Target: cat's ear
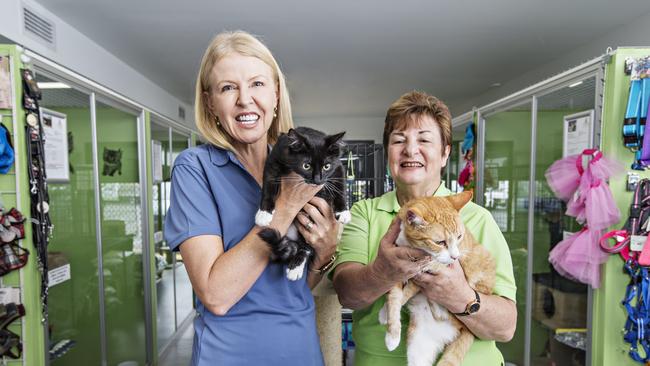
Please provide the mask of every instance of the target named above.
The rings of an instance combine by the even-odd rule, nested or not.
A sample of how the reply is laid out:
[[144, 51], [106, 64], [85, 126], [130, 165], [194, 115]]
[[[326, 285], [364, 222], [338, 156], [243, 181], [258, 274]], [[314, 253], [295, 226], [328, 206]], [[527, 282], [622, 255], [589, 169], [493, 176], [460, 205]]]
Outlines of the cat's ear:
[[409, 209], [406, 214], [406, 219], [409, 225], [415, 226], [418, 227], [423, 226], [427, 224], [425, 220], [414, 212], [414, 211]]
[[331, 135], [326, 136], [326, 141], [328, 145], [332, 145], [335, 144], [341, 147], [345, 144], [342, 140], [342, 139], [346, 132], [345, 131], [337, 134]]
[[339, 154], [341, 149], [345, 146], [345, 144], [342, 139], [345, 134], [345, 131], [340, 133], [332, 135], [328, 135], [325, 139], [326, 145], [328, 148], [328, 152], [331, 154]]
[[450, 201], [453, 207], [458, 211], [460, 211], [467, 203], [471, 201], [473, 195], [472, 191], [463, 191], [461, 193], [449, 196], [447, 196], [448, 201]]
[[288, 142], [288, 146], [293, 150], [296, 151], [301, 150], [304, 146], [304, 140], [303, 136], [294, 129], [292, 127], [287, 133], [289, 144]]

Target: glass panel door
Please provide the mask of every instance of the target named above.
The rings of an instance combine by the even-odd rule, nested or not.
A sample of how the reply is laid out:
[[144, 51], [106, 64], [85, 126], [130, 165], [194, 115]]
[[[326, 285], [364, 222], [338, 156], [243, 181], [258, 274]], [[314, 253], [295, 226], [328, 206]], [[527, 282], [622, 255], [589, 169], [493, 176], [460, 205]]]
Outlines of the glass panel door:
[[152, 192], [153, 196], [154, 244], [154, 251], [156, 271], [157, 309], [157, 344], [159, 352], [168, 343], [176, 329], [174, 318], [175, 314], [172, 255], [163, 238], [163, 227], [166, 213], [169, 202], [168, 198], [170, 175], [170, 128], [152, 122], [151, 129], [153, 155], [159, 155], [161, 159], [153, 159], [153, 164], [161, 164], [157, 167], [153, 165], [154, 177]]
[[[43, 97], [40, 105], [66, 119], [69, 166], [69, 181], [49, 182], [50, 214], [54, 228], [48, 250], [48, 258], [50, 269], [70, 265], [70, 279], [57, 284], [52, 283], [49, 290], [49, 316], [50, 340], [52, 344], [68, 339], [76, 342], [75, 346], [59, 358], [51, 360], [51, 365], [101, 365], [100, 338], [100, 328], [97, 245], [96, 240], [96, 219], [94, 205], [95, 186], [93, 176], [93, 165], [90, 102], [89, 95], [64, 84], [55, 89], [42, 89]], [[37, 80], [39, 82], [60, 82], [38, 74]]]
[[103, 102], [97, 101], [96, 112], [99, 165], [100, 197], [103, 255], [104, 296], [106, 313], [106, 333], [109, 366], [131, 361], [141, 365], [145, 364], [146, 354], [145, 331], [143, 260], [142, 249], [143, 241], [137, 130], [137, 115], [123, 111]]
[[566, 210], [566, 204], [555, 196], [548, 186], [544, 174], [553, 162], [563, 157], [563, 117], [594, 109], [595, 99], [595, 78], [591, 77], [538, 98], [536, 169], [536, 193], [534, 225], [533, 287], [531, 349], [532, 364], [574, 364], [585, 365], [585, 351], [558, 342], [554, 337], [557, 329], [571, 328], [577, 337], [585, 339], [586, 335], [588, 298], [586, 285], [574, 282], [560, 275], [548, 261], [549, 253], [565, 236], [580, 229], [574, 218], [564, 214]]
[[502, 232], [510, 248], [517, 290], [517, 305], [518, 315], [516, 332], [511, 342], [498, 344], [506, 361], [519, 365], [524, 365], [525, 326], [527, 258], [528, 208], [531, 147], [530, 140], [531, 132], [531, 104], [527, 103], [485, 117], [484, 205], [491, 213]]

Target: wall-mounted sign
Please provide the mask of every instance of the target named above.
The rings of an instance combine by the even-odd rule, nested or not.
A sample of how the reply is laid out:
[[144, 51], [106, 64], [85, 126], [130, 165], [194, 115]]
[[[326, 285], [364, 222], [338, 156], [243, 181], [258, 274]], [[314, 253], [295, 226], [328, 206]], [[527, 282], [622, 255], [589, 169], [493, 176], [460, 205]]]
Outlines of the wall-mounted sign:
[[5, 56], [0, 56], [0, 109], [12, 109], [12, 91], [10, 70], [9, 63], [9, 57]]
[[45, 139], [44, 145], [47, 181], [59, 183], [64, 182], [69, 182], [69, 173], [70, 169], [68, 157], [67, 115], [41, 107], [41, 115], [44, 139]]
[[163, 182], [163, 175], [162, 152], [162, 145], [160, 141], [152, 140], [152, 167], [153, 173], [152, 171], [153, 183], [156, 184]]
[[570, 115], [564, 116], [563, 135], [563, 157], [582, 153], [582, 151], [593, 147], [594, 119], [594, 109]]

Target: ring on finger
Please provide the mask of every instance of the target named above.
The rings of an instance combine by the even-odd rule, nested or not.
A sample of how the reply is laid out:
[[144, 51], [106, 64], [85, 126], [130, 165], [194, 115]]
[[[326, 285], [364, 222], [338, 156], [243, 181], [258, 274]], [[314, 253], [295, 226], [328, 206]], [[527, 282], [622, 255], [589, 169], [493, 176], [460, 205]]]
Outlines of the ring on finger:
[[313, 226], [313, 222], [312, 221], [308, 221], [308, 222], [305, 226], [308, 231], [312, 231], [311, 230]]

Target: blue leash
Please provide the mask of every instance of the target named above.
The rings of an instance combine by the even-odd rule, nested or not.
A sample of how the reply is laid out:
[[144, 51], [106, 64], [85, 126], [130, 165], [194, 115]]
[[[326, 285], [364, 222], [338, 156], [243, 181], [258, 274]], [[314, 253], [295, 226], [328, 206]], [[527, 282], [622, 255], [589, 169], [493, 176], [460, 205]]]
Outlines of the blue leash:
[[[645, 331], [650, 325], [650, 291], [650, 276], [648, 268], [640, 266], [632, 260], [628, 260], [625, 264], [624, 268], [631, 278], [626, 290], [625, 296], [622, 303], [628, 313], [625, 325], [624, 334], [624, 341], [630, 344], [629, 356], [635, 361], [644, 364], [650, 361], [650, 332]], [[643, 357], [638, 351], [642, 349]]]

